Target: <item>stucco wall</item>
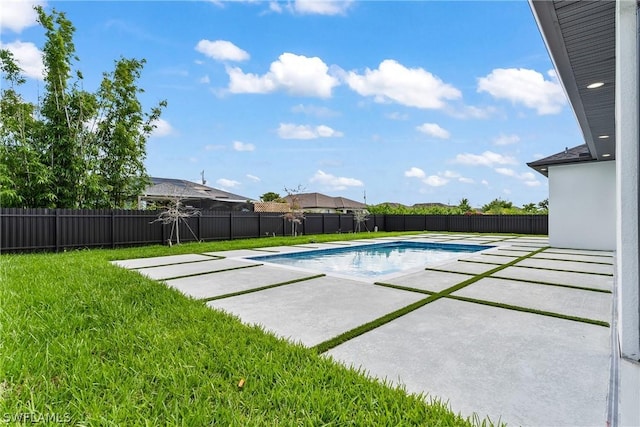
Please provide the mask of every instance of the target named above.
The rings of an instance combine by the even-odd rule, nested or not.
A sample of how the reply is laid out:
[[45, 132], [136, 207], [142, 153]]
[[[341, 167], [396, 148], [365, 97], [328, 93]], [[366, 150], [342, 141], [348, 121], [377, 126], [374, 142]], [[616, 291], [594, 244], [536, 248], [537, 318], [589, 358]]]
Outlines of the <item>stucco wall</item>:
[[554, 247], [581, 249], [616, 250], [616, 182], [615, 161], [606, 161], [550, 166], [548, 174], [549, 178], [549, 237], [550, 245]]

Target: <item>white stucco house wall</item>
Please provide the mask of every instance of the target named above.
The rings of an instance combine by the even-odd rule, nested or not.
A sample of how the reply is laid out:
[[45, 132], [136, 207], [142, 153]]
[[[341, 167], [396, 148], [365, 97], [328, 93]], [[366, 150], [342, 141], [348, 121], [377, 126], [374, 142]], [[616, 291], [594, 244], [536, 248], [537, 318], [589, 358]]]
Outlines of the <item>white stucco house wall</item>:
[[615, 251], [616, 247], [616, 174], [615, 161], [594, 161], [588, 151], [588, 147], [584, 144], [527, 164], [549, 178], [549, 241], [551, 246], [559, 248], [601, 250]]
[[[549, 239], [552, 246], [595, 249], [615, 249], [614, 304], [611, 328], [612, 337], [611, 386], [609, 392], [609, 407], [606, 424], [610, 426], [640, 426], [640, 189], [640, 113], [639, 10], [637, 0], [588, 1], [528, 0], [560, 81], [570, 102], [584, 138], [584, 149], [573, 148], [529, 164], [535, 169], [549, 177]], [[578, 156], [566, 156], [576, 149]], [[610, 236], [615, 228], [615, 240]]]

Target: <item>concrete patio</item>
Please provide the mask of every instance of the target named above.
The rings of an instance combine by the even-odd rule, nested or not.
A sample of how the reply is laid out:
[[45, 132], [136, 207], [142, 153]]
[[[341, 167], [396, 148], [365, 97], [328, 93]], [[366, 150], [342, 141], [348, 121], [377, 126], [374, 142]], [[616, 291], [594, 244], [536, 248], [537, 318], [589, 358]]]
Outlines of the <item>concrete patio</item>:
[[[278, 247], [113, 262], [159, 280], [191, 297], [204, 300], [211, 307], [229, 312], [249, 324], [260, 324], [275, 334], [306, 346], [316, 346], [341, 334], [435, 294], [439, 297], [404, 315], [330, 349], [324, 354], [345, 365], [365, 369], [371, 376], [404, 385], [409, 392], [419, 393], [448, 402], [453, 410], [467, 416], [474, 414], [513, 425], [550, 426], [601, 426], [606, 423], [610, 374], [612, 301], [614, 258], [611, 252], [547, 248], [547, 238], [448, 234], [425, 234], [398, 238]], [[403, 239], [414, 241], [492, 245], [496, 247], [479, 253], [468, 253], [440, 264], [387, 276], [377, 282], [250, 261], [246, 257]]]

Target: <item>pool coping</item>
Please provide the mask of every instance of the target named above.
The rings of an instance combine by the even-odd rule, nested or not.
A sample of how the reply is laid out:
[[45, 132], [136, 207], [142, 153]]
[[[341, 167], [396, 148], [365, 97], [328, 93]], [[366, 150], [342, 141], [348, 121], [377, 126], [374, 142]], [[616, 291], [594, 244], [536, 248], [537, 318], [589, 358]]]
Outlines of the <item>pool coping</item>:
[[472, 252], [460, 252], [448, 259], [422, 265], [423, 266], [398, 271], [393, 273], [371, 276], [359, 276], [346, 274], [342, 274], [331, 271], [316, 270], [270, 262], [264, 259], [265, 257], [276, 256], [280, 255], [285, 256], [313, 252], [337, 250], [343, 250], [351, 248], [364, 247], [385, 244], [404, 243], [409, 239], [402, 239], [394, 240], [390, 239], [382, 241], [364, 242], [360, 241], [356, 244], [342, 244], [338, 247], [330, 248], [304, 248], [300, 251], [289, 251], [285, 253], [279, 253], [271, 252], [267, 254], [253, 255], [245, 255], [234, 257], [229, 257], [229, 259], [241, 259], [247, 261], [259, 262], [272, 267], [277, 267], [289, 269], [310, 274], [323, 274], [327, 276], [373, 284], [377, 282], [392, 280], [407, 275], [413, 274], [424, 271], [425, 267], [430, 268], [446, 265], [465, 258], [482, 254], [496, 249], [498, 246], [473, 242], [469, 244], [441, 242], [415, 242], [416, 238], [414, 238], [412, 243], [420, 243], [440, 245], [479, 246], [488, 247], [484, 249]]

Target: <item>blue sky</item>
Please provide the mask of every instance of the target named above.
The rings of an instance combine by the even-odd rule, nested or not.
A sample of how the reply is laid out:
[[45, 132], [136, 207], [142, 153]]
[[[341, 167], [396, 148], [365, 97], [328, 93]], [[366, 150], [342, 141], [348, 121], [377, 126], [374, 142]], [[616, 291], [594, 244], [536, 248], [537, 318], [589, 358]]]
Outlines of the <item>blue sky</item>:
[[[255, 199], [267, 191], [280, 192], [300, 185], [307, 191], [344, 196], [369, 203], [394, 202], [406, 203], [437, 202], [456, 204], [465, 196], [476, 207], [499, 197], [520, 205], [548, 198], [547, 179], [527, 167], [525, 163], [582, 143], [582, 138], [526, 1], [296, 1], [281, 2], [255, 1], [40, 2], [47, 8], [65, 12], [76, 28], [75, 43], [86, 90], [95, 90], [104, 72], [110, 71], [119, 56], [147, 59], [140, 84], [146, 91], [140, 96], [147, 109], [164, 98], [169, 102], [157, 129], [147, 144], [147, 168], [149, 175], [199, 181], [203, 169], [208, 185]], [[42, 86], [38, 49], [42, 47], [43, 31], [35, 23], [28, 1], [3, 1], [0, 44], [13, 51], [29, 77], [28, 95], [33, 97]]]

